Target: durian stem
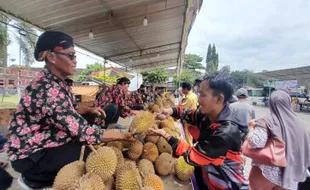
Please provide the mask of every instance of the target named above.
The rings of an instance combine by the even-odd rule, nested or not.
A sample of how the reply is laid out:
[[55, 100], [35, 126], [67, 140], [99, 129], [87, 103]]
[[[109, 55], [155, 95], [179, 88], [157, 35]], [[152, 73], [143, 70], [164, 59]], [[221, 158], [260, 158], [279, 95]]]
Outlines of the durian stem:
[[139, 172], [143, 179], [145, 178], [145, 176], [140, 170]]
[[98, 153], [95, 148], [91, 145], [89, 145], [90, 149], [97, 154]]
[[80, 156], [79, 161], [83, 161], [85, 149], [85, 145], [84, 144], [81, 148]]
[[139, 187], [139, 190], [142, 190], [143, 188], [142, 184], [141, 184], [139, 179], [137, 175], [136, 180]]

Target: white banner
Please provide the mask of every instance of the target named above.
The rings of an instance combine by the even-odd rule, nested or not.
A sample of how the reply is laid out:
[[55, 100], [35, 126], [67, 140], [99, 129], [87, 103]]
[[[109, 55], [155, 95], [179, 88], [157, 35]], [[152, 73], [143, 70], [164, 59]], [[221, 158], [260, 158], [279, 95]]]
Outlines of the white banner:
[[287, 80], [285, 81], [275, 81], [275, 89], [280, 89], [284, 90], [293, 88], [297, 88], [298, 86], [298, 80]]

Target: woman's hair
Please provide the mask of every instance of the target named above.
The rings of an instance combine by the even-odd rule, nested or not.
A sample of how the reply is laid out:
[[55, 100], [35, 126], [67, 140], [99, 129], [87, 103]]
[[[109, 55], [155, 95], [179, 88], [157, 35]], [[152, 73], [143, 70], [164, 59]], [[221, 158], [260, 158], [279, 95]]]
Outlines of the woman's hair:
[[232, 96], [233, 92], [232, 81], [233, 83], [232, 79], [228, 73], [224, 72], [216, 72], [206, 76], [204, 78], [205, 81], [208, 81], [209, 88], [213, 90], [213, 96], [217, 96], [222, 93], [224, 96], [224, 105]]
[[124, 77], [120, 78], [117, 79], [117, 84], [122, 85], [123, 83], [128, 84], [130, 84], [130, 80], [128, 78]]

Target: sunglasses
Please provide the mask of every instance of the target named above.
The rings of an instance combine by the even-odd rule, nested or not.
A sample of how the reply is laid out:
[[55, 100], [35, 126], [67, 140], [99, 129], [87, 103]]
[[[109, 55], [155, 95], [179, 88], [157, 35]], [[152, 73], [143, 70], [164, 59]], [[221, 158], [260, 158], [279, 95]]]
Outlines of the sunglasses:
[[71, 61], [72, 59], [72, 61], [76, 59], [76, 55], [69, 54], [61, 53], [63, 52], [53, 51], [54, 53], [67, 56]]

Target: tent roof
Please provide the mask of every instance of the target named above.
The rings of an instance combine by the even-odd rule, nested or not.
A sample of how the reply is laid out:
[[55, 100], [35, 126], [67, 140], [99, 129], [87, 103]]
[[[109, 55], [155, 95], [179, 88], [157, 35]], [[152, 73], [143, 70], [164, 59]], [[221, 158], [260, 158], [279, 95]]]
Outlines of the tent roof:
[[[0, 11], [4, 12], [34, 25], [44, 30], [56, 30], [65, 32], [71, 35], [74, 39], [76, 44], [81, 47], [88, 50], [97, 55], [110, 60], [129, 69], [137, 71], [149, 70], [157, 68], [165, 68], [173, 66], [180, 66], [186, 45], [189, 31], [203, 0], [86, 0], [25, 0], [21, 1], [17, 0], [0, 0]], [[144, 17], [147, 17], [148, 23], [146, 27], [142, 25]], [[88, 35], [91, 29], [94, 35], [94, 39], [89, 39]]]
[[303, 79], [310, 79], [310, 66], [304, 66], [306, 67], [302, 67], [286, 69], [272, 71], [256, 73], [254, 74], [258, 77], [260, 77], [267, 80], [293, 80], [298, 79], [296, 80]]

